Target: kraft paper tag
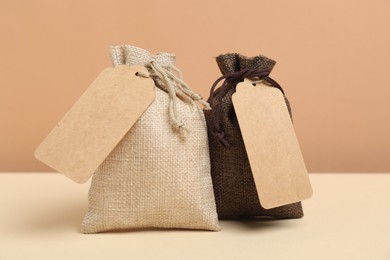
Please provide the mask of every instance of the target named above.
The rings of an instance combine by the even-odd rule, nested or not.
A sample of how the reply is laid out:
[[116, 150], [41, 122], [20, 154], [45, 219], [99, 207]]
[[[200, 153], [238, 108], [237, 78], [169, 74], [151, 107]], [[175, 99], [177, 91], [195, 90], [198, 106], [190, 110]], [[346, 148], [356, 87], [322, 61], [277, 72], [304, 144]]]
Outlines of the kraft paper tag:
[[236, 90], [232, 97], [233, 103], [245, 145], [254, 179], [261, 204], [264, 208], [268, 209], [304, 200], [312, 196], [312, 189], [307, 171], [283, 95], [279, 89], [260, 83], [253, 85], [251, 80], [247, 79], [237, 85]]
[[91, 177], [94, 172], [149, 106], [155, 99], [154, 81], [149, 78], [144, 78], [136, 75], [136, 72], [148, 72], [144, 66], [134, 66], [120, 65], [113, 68], [105, 68], [85, 92], [38, 147], [35, 152], [35, 157], [39, 160], [78, 183], [84, 183]]

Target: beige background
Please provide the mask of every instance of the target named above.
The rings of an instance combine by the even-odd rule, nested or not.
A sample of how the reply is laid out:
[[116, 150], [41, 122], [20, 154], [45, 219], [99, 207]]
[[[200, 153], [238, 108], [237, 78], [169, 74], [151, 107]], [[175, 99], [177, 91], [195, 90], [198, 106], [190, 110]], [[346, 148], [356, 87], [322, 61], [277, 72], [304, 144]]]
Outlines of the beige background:
[[296, 130], [310, 172], [390, 172], [389, 104], [390, 92], [390, 0], [362, 1], [355, 0], [309, 1], [233, 1], [229, 0], [207, 1], [108, 1], [76, 0], [62, 1], [54, 0], [24, 1], [0, 0], [0, 171], [39, 171], [50, 170], [33, 158], [34, 149], [104, 67], [111, 66], [108, 54], [109, 45], [129, 43], [153, 51], [175, 52], [178, 57], [178, 66], [183, 70], [186, 81], [196, 90], [208, 98], [208, 90], [215, 79], [220, 75], [213, 57], [226, 52], [240, 52], [247, 55], [263, 54], [278, 61], [272, 75], [285, 89], [292, 103]]

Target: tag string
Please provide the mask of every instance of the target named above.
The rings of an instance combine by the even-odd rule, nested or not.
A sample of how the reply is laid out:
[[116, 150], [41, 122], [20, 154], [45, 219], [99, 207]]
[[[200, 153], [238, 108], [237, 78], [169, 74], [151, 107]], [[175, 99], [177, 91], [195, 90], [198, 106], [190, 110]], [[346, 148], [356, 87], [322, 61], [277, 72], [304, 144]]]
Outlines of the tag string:
[[[208, 100], [211, 108], [211, 114], [212, 118], [211, 123], [211, 132], [219, 141], [223, 145], [227, 148], [231, 147], [229, 143], [226, 139], [224, 131], [221, 129], [221, 125], [220, 118], [221, 120], [222, 102], [223, 98], [231, 88], [235, 88], [238, 83], [243, 81], [246, 78], [256, 78], [258, 79], [252, 83], [255, 84], [261, 82], [265, 82], [266, 84], [279, 89], [284, 95], [284, 92], [282, 88], [276, 81], [269, 77], [270, 71], [266, 70], [245, 69], [239, 71], [223, 75], [216, 80], [212, 86], [210, 92], [210, 96]], [[224, 80], [220, 88], [216, 89], [217, 85], [223, 80]]]
[[[172, 64], [162, 66], [156, 61], [152, 59], [144, 65], [151, 71], [147, 74], [140, 72], [136, 74], [143, 77], [148, 77], [157, 78], [161, 80], [163, 84], [165, 89], [168, 93], [170, 99], [169, 104], [169, 113], [172, 123], [175, 128], [179, 130], [181, 138], [185, 138], [190, 132], [190, 129], [183, 123], [179, 117], [177, 109], [177, 95], [179, 95], [176, 90], [176, 87], [182, 92], [184, 93], [184, 96], [189, 97], [191, 100], [199, 102], [203, 107], [204, 110], [210, 110], [211, 108], [208, 102], [204, 101], [202, 97], [198, 94], [193, 91], [183, 79], [181, 71], [177, 67]], [[171, 70], [176, 72], [180, 76], [178, 77], [171, 72]]]

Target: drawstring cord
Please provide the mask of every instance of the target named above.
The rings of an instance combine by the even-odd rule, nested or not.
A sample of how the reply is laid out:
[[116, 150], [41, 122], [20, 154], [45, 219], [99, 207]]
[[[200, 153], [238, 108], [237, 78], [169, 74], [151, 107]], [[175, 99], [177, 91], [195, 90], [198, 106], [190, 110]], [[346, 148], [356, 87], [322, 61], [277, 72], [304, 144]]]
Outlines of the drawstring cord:
[[[258, 80], [253, 82], [254, 85], [260, 82], [264, 82], [273, 87], [278, 88], [284, 95], [284, 92], [282, 88], [276, 81], [269, 77], [270, 71], [266, 70], [245, 69], [243, 70], [224, 75], [218, 78], [214, 83], [211, 88], [210, 92], [210, 96], [208, 100], [211, 108], [212, 124], [211, 128], [211, 132], [219, 141], [223, 145], [227, 148], [231, 147], [230, 146], [229, 142], [226, 140], [224, 131], [221, 128], [220, 120], [221, 114], [222, 104], [222, 99], [231, 88], [235, 88], [238, 83], [244, 81], [244, 78], [258, 78]], [[220, 87], [216, 92], [216, 87], [223, 79], [224, 81]]]
[[[181, 138], [185, 138], [190, 133], [190, 129], [186, 127], [184, 123], [179, 119], [177, 108], [177, 95], [175, 87], [177, 87], [187, 96], [193, 101], [197, 101], [202, 105], [204, 110], [211, 110], [210, 104], [204, 101], [202, 97], [196, 93], [184, 82], [181, 71], [175, 66], [171, 64], [164, 66], [161, 65], [156, 61], [152, 59], [144, 65], [152, 71], [146, 74], [147, 73], [138, 72], [137, 75], [144, 77], [148, 77], [157, 78], [161, 80], [165, 88], [168, 93], [170, 99], [169, 104], [169, 114], [172, 121], [174, 127], [179, 130]], [[171, 70], [175, 71], [179, 76], [179, 78], [170, 71]]]

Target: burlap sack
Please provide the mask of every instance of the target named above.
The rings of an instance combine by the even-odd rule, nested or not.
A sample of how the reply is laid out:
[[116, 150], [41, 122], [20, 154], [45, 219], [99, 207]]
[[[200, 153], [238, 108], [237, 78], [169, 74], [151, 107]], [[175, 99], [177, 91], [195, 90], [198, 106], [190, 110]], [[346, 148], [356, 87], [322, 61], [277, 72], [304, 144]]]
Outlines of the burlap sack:
[[[156, 99], [106, 159], [94, 174], [89, 192], [89, 208], [82, 224], [82, 233], [93, 233], [116, 230], [151, 228], [179, 228], [192, 229], [219, 230], [218, 222], [210, 172], [210, 166], [206, 125], [202, 110], [194, 103], [194, 97], [198, 97], [195, 93], [191, 99], [189, 90], [184, 89], [176, 83], [173, 85], [176, 93], [173, 97], [168, 95], [164, 81], [158, 77], [154, 77], [156, 85]], [[142, 49], [127, 45], [111, 47], [111, 53], [113, 64], [144, 65], [154, 73], [150, 66], [151, 59], [168, 72], [172, 69], [175, 62], [175, 54], [159, 53], [154, 56]], [[177, 127], [173, 124], [169, 108], [172, 98], [176, 98], [176, 108], [182, 124]], [[184, 124], [189, 130], [188, 135], [184, 137], [180, 135], [180, 128]]]
[[[239, 217], [291, 218], [299, 218], [303, 216], [303, 210], [300, 202], [267, 210], [262, 207], [260, 203], [241, 133], [232, 102], [232, 94], [234, 93], [237, 82], [231, 82], [227, 81], [222, 94], [220, 87], [210, 96], [209, 101], [213, 106], [213, 111], [205, 111], [208, 128], [211, 162], [211, 170], [218, 214], [220, 218]], [[229, 53], [230, 54], [221, 55], [216, 58], [218, 66], [223, 75], [231, 75], [232, 73], [244, 71], [249, 69], [260, 71], [271, 71], [276, 62], [264, 56], [258, 56], [251, 58], [246, 57], [239, 54]], [[290, 106], [286, 97], [285, 100], [291, 115]], [[217, 132], [215, 128], [219, 128]]]

